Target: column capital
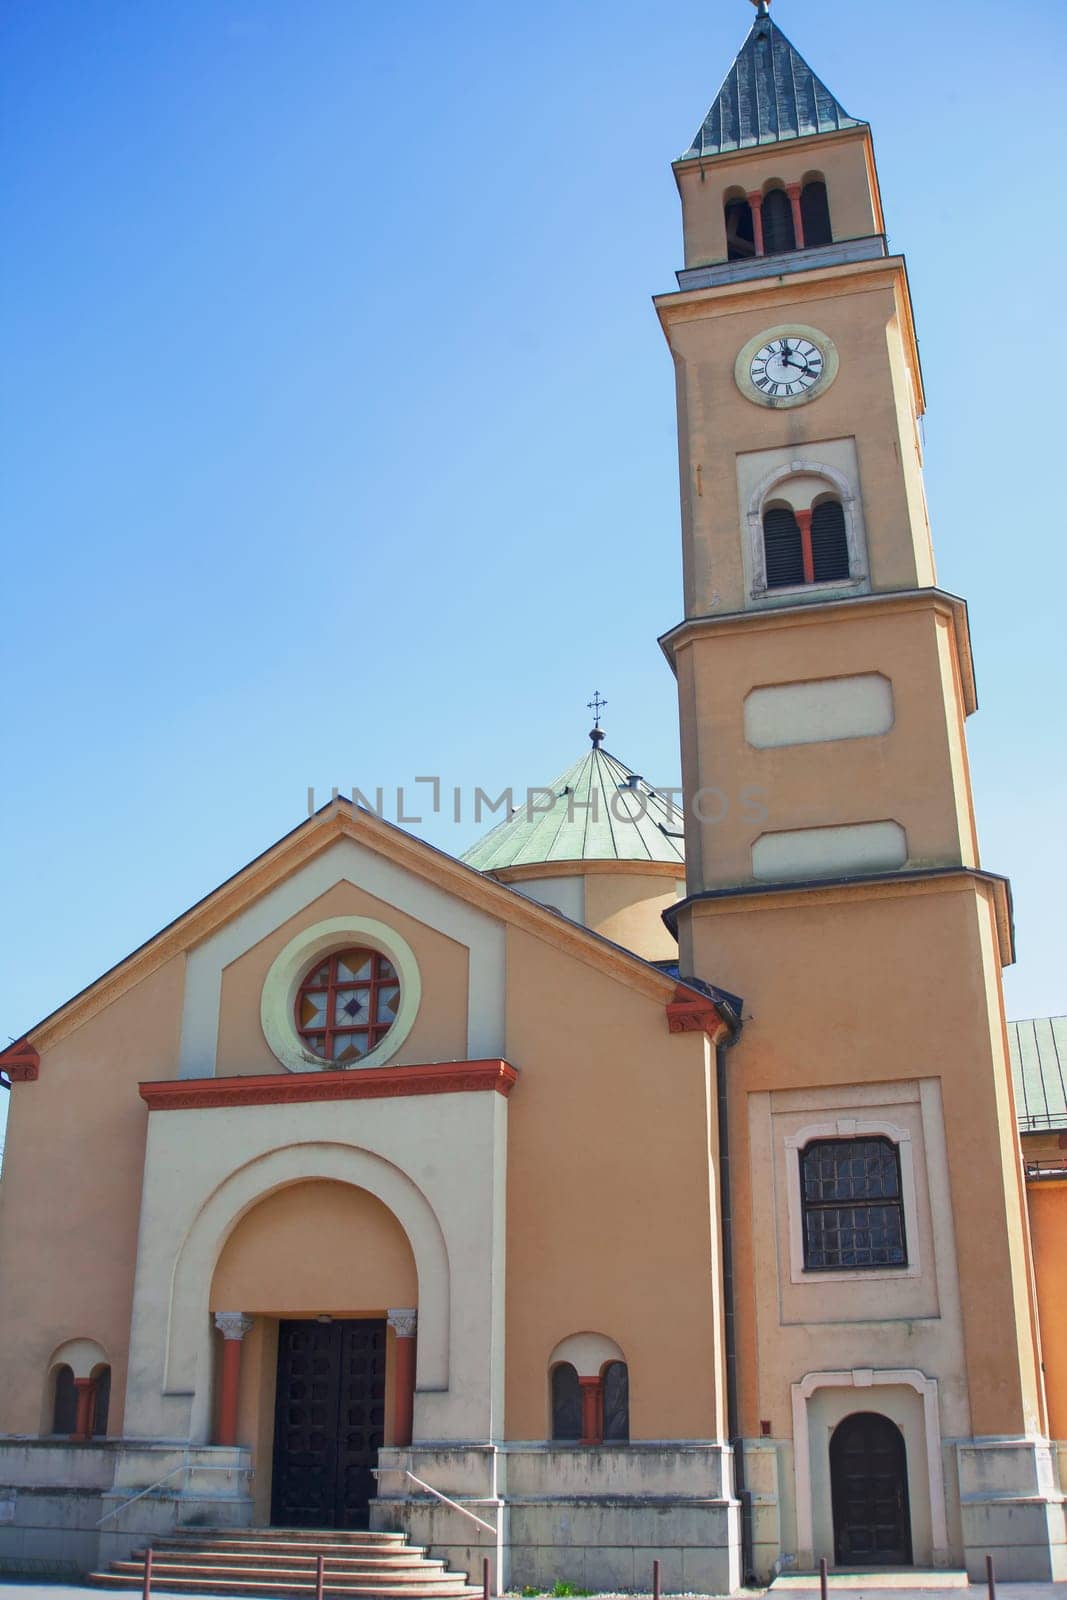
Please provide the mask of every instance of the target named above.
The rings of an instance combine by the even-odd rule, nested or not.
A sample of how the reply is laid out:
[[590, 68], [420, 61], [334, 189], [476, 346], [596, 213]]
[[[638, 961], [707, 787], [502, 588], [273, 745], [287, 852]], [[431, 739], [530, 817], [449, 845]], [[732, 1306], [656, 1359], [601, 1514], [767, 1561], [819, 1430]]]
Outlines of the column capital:
[[802, 192], [802, 185], [798, 182], [784, 184], [785, 193], [791, 198], [795, 196], [799, 197]]
[[395, 1336], [399, 1339], [409, 1339], [415, 1336], [417, 1325], [417, 1310], [413, 1308], [387, 1310], [387, 1318], [388, 1326], [393, 1329]]
[[224, 1340], [229, 1341], [240, 1341], [254, 1324], [254, 1318], [242, 1312], [214, 1312], [214, 1322], [216, 1329], [222, 1333]]

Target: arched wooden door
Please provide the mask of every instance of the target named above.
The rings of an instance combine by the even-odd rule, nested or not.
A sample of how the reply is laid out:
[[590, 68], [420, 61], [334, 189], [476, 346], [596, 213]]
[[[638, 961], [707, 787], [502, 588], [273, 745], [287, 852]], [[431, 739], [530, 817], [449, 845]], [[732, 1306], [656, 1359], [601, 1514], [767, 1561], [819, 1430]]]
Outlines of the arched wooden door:
[[908, 1498], [906, 1448], [902, 1432], [891, 1420], [877, 1413], [859, 1413], [848, 1417], [837, 1426], [830, 1440], [830, 1464], [836, 1564], [842, 1566], [909, 1564], [912, 1559], [910, 1515]]

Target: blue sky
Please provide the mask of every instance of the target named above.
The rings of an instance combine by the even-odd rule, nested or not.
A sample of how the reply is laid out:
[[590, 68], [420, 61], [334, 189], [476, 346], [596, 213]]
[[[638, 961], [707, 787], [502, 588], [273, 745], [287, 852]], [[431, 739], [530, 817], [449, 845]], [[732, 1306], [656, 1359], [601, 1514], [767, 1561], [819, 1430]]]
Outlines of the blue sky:
[[[583, 749], [593, 687], [607, 695], [608, 747], [659, 784], [678, 779], [674, 683], [654, 641], [681, 613], [673, 369], [650, 304], [681, 263], [679, 210], [669, 162], [688, 145], [753, 17], [744, 0], [681, 9], [634, 2], [372, 6], [359, 0], [9, 0], [4, 9], [3, 578], [0, 1036], [17, 1035], [301, 819], [307, 788], [398, 786], [426, 773], [471, 790], [547, 781]], [[774, 17], [852, 113], [872, 120], [892, 244], [908, 256], [928, 392], [928, 486], [941, 583], [969, 599], [982, 708], [969, 729], [984, 861], [1015, 884], [1020, 964], [1006, 976], [1010, 1015], [1063, 1011], [1063, 525], [1060, 481], [1066, 369], [1054, 312], [1065, 247], [1061, 181], [1066, 17], [1048, 4], [775, 1]], [[468, 809], [463, 825], [432, 817], [419, 831], [457, 852], [478, 832]]]

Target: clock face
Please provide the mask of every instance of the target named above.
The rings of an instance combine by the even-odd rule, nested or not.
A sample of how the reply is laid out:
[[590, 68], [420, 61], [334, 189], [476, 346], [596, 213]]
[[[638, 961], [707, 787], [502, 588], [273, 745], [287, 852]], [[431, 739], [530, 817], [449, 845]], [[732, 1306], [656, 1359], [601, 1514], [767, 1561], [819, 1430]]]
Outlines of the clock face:
[[735, 377], [738, 388], [751, 402], [770, 408], [788, 408], [802, 405], [820, 397], [836, 379], [839, 365], [838, 353], [832, 339], [818, 329], [802, 324], [786, 324], [762, 330], [748, 341], [736, 356]]
[[783, 334], [761, 345], [752, 357], [749, 366], [749, 377], [754, 388], [767, 399], [777, 400], [795, 398], [807, 393], [823, 378], [825, 366], [824, 356], [818, 345], [808, 338]]

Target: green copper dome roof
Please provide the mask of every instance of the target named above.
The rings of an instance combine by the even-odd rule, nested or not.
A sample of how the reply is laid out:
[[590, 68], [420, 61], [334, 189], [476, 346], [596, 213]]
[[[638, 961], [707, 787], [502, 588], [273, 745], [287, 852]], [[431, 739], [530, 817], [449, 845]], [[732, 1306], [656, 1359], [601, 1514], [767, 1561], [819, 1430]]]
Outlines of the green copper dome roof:
[[847, 113], [771, 19], [763, 3], [709, 113], [681, 160], [711, 155], [865, 125]]
[[463, 862], [486, 873], [529, 864], [598, 861], [645, 861], [673, 863], [684, 874], [681, 812], [616, 758], [601, 748], [598, 738], [582, 758], [543, 790], [533, 789], [530, 804], [523, 795], [509, 818], [501, 822], [462, 856]]

